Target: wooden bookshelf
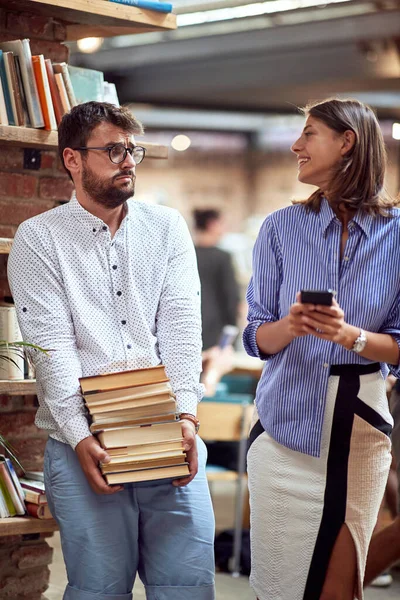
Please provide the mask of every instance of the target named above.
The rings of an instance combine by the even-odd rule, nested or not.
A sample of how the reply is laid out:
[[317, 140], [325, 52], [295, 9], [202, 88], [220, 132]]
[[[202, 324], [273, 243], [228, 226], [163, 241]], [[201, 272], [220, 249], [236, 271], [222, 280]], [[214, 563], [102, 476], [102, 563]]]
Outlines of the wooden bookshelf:
[[176, 28], [176, 14], [147, 10], [104, 0], [0, 0], [0, 6], [10, 11], [20, 12], [24, 11], [53, 17], [64, 22], [67, 30], [67, 40], [75, 40], [86, 37], [106, 37], [155, 31], [172, 30]]
[[11, 517], [0, 519], [0, 537], [17, 535], [41, 533], [44, 532], [53, 532], [58, 530], [58, 525], [54, 519], [40, 519], [27, 516], [20, 516], [18, 517]]
[[0, 254], [9, 254], [9, 252], [10, 252], [13, 240], [10, 238], [0, 238]]
[[26, 379], [24, 380], [0, 380], [0, 394], [11, 395], [11, 396], [18, 395], [36, 395], [36, 380], [32, 379]]
[[[55, 131], [47, 131], [40, 129], [36, 129], [24, 127], [10, 126], [0, 125], [0, 144], [29, 148], [33, 148], [45, 150], [53, 150], [58, 148], [58, 133]], [[146, 148], [146, 158], [165, 159], [168, 157], [168, 147], [162, 145], [146, 142], [141, 140], [139, 144]]]

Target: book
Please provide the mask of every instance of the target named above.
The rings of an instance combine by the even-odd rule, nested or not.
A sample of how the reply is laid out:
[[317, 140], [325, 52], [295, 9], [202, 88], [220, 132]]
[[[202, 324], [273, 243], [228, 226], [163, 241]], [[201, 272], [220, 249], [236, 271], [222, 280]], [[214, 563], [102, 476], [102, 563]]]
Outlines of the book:
[[23, 112], [24, 118], [24, 126], [30, 127], [31, 125], [27, 103], [22, 78], [21, 68], [20, 66], [19, 57], [14, 55], [14, 60], [17, 76], [20, 94]]
[[70, 77], [67, 63], [63, 62], [59, 63], [53, 63], [53, 69], [55, 74], [61, 74], [63, 79], [66, 91], [71, 108], [77, 105], [77, 103], [73, 87], [71, 81]]
[[106, 391], [129, 387], [154, 383], [160, 383], [168, 381], [164, 365], [159, 365], [153, 367], [91, 376], [79, 378], [82, 391], [86, 399], [86, 394], [102, 391]]
[[109, 456], [118, 458], [149, 453], [154, 452], [170, 451], [178, 448], [183, 449], [182, 442], [182, 437], [179, 437], [172, 440], [164, 442], [150, 442], [143, 444], [133, 445], [122, 447], [118, 447], [106, 450]]
[[140, 444], [148, 442], [162, 442], [182, 437], [181, 421], [174, 422], [142, 426], [136, 426], [117, 428], [111, 428], [98, 433], [98, 438], [101, 444], [104, 449]]
[[6, 487], [12, 503], [15, 510], [14, 514], [21, 515], [25, 514], [25, 509], [24, 502], [20, 498], [18, 494], [12, 479], [8, 470], [8, 467], [5, 461], [5, 459], [3, 456], [3, 460], [0, 460], [0, 475]]
[[177, 478], [189, 476], [189, 472], [188, 463], [178, 465], [174, 465], [170, 467], [161, 467], [149, 469], [145, 469], [138, 471], [132, 471], [117, 473], [105, 474], [106, 482], [110, 485], [144, 481], [149, 481], [168, 478]]
[[92, 418], [92, 422], [99, 423], [103, 421], [108, 421], [111, 419], [118, 418], [137, 419], [146, 417], [157, 416], [163, 414], [176, 413], [176, 401], [172, 398], [168, 398], [159, 402], [154, 402], [152, 398], [150, 403], [137, 406], [127, 407], [111, 404], [96, 406], [94, 408], [90, 408]]
[[3, 124], [15, 125], [14, 117], [12, 107], [9, 87], [8, 86], [6, 71], [4, 57], [3, 52], [4, 51], [0, 50], [0, 76], [6, 109], [7, 115], [7, 121], [9, 122]]
[[3, 52], [4, 63], [8, 86], [10, 93], [11, 104], [13, 115], [14, 125], [21, 126], [25, 125], [24, 117], [21, 98], [15, 64], [14, 60], [14, 56], [12, 52]]
[[45, 486], [44, 482], [40, 482], [42, 481], [28, 479], [27, 477], [20, 477], [20, 483], [24, 490], [28, 489], [39, 492], [40, 493], [45, 493]]
[[177, 445], [169, 450], [158, 451], [158, 448], [154, 448], [154, 451], [147, 452], [130, 455], [120, 456], [115, 456], [111, 457], [109, 463], [103, 463], [102, 466], [110, 467], [110, 468], [114, 465], [120, 465], [141, 462], [141, 461], [154, 460], [160, 459], [180, 457], [184, 456], [184, 450], [182, 446]]
[[6, 470], [4, 464], [0, 462], [0, 490], [5, 503], [8, 514], [7, 516], [15, 516], [17, 513], [16, 508], [13, 502], [13, 499], [10, 493], [9, 487], [6, 482], [5, 473]]
[[[8, 380], [24, 380], [24, 359], [23, 352], [10, 349], [6, 346], [0, 349], [0, 355], [8, 358], [0, 360], [0, 378]], [[14, 305], [4, 304], [0, 306], [0, 339], [9, 343], [19, 341], [23, 338], [22, 337], [17, 319], [16, 309]]]
[[84, 103], [90, 101], [95, 101], [104, 102], [104, 75], [101, 71], [68, 65], [68, 71], [77, 104]]
[[116, 417], [92, 423], [89, 430], [93, 433], [106, 430], [110, 428], [130, 426], [147, 425], [145, 424], [156, 423], [173, 422], [177, 419], [175, 411], [172, 413], [151, 416], [151, 422], [148, 417], [143, 417], [135, 419], [123, 417]]
[[4, 125], [8, 125], [9, 124], [8, 120], [6, 104], [5, 105], [5, 100], [3, 88], [1, 77], [0, 78], [0, 124]]
[[158, 2], [155, 0], [111, 0], [109, 1], [145, 9], [168, 13], [172, 12], [173, 7], [171, 3], [163, 2]]
[[5, 459], [5, 462], [17, 493], [22, 503], [23, 505], [24, 503], [24, 492], [21, 485], [11, 460], [7, 457], [0, 455], [0, 461]]
[[59, 91], [60, 99], [63, 111], [64, 114], [68, 113], [71, 109], [71, 105], [69, 101], [62, 73], [54, 73], [54, 76], [58, 91]]
[[68, 111], [65, 111], [61, 102], [60, 94], [58, 88], [52, 63], [50, 59], [44, 59], [47, 74], [53, 107], [57, 124], [60, 123], [63, 116]]
[[2, 492], [1, 483], [0, 485], [0, 518], [5, 518], [10, 516], [7, 507], [5, 499]]
[[30, 502], [26, 502], [26, 509], [28, 514], [33, 517], [41, 519], [52, 519], [53, 517], [49, 508], [48, 504], [35, 504]]
[[36, 491], [29, 489], [28, 489], [23, 486], [25, 503], [30, 502], [36, 504], [46, 504], [47, 502], [47, 498], [45, 493]]
[[38, 90], [39, 98], [44, 120], [44, 126], [47, 131], [57, 130], [57, 124], [50, 89], [44, 57], [43, 55], [34, 55], [32, 57], [33, 69]]
[[115, 84], [105, 81], [104, 82], [103, 97], [103, 101], [106, 102], [113, 104], [117, 106], [120, 106], [120, 104]]
[[29, 39], [21, 39], [7, 42], [0, 42], [0, 50], [13, 52], [16, 57], [18, 55], [25, 95], [28, 108], [29, 116], [32, 127], [36, 128], [40, 128], [44, 126], [44, 122], [35, 77], [33, 72], [32, 57], [30, 46]]
[[151, 458], [141, 461], [135, 461], [116, 464], [102, 464], [101, 469], [103, 474], [143, 470], [150, 468], [166, 467], [176, 465], [180, 465], [185, 463], [185, 455], [182, 453], [178, 456], [159, 458]]
[[44, 475], [43, 471], [25, 471], [24, 474], [25, 479], [42, 482], [44, 485]]
[[162, 396], [166, 399], [169, 397], [175, 397], [168, 379], [162, 383], [139, 385], [123, 387], [103, 392], [97, 392], [85, 394], [85, 400], [88, 406], [101, 403], [114, 403], [131, 400], [142, 399], [146, 399], [153, 397], [158, 397]]

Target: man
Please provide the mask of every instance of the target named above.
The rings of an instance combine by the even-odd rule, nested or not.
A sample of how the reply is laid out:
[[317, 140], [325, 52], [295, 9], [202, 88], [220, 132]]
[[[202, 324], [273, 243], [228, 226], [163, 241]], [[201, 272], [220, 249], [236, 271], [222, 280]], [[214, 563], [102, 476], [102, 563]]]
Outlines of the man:
[[222, 330], [225, 325], [235, 325], [238, 317], [239, 291], [230, 255], [216, 246], [224, 234], [225, 226], [220, 212], [214, 209], [194, 210], [195, 240], [195, 246], [202, 291], [202, 300], [201, 304], [203, 351], [218, 345]]
[[[141, 124], [125, 109], [104, 103], [90, 102], [74, 107], [63, 119], [59, 129], [59, 153], [64, 166], [74, 183], [76, 192], [69, 203], [25, 221], [18, 229], [9, 260], [9, 277], [24, 340], [52, 350], [47, 358], [40, 353], [35, 357], [39, 405], [36, 424], [50, 432], [45, 454], [45, 482], [49, 505], [59, 524], [68, 581], [63, 600], [129, 600], [137, 571], [144, 584], [148, 600], [214, 600], [213, 515], [205, 474], [205, 445], [199, 438], [196, 445], [196, 408], [203, 392], [198, 380], [201, 368], [201, 332], [199, 283], [193, 246], [185, 222], [175, 210], [133, 202], [137, 166], [143, 159], [146, 151], [135, 143], [134, 135], [143, 133]], [[178, 481], [107, 486], [97, 465], [110, 459], [90, 432], [78, 377], [147, 367], [164, 363], [175, 393], [191, 475]]]
[[[391, 525], [381, 530], [373, 535], [369, 549], [367, 560], [364, 583], [365, 586], [369, 585], [377, 577], [383, 572], [400, 560], [400, 516], [398, 516]], [[394, 421], [392, 436], [393, 451], [397, 467], [397, 471], [399, 486], [399, 492], [398, 497], [400, 502], [400, 380], [397, 380], [390, 397], [391, 410]]]

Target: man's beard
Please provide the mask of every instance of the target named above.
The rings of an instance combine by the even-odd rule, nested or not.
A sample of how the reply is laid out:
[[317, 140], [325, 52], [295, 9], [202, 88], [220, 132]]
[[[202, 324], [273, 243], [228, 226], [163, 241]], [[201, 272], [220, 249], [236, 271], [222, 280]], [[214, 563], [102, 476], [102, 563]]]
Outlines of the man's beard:
[[[123, 204], [134, 195], [134, 180], [135, 176], [130, 171], [116, 175], [110, 183], [102, 179], [93, 173], [94, 172], [85, 166], [83, 166], [82, 177], [82, 186], [85, 192], [96, 202], [109, 208], [115, 208]], [[116, 178], [124, 174], [129, 175], [133, 178], [133, 186], [119, 188], [113, 183]]]

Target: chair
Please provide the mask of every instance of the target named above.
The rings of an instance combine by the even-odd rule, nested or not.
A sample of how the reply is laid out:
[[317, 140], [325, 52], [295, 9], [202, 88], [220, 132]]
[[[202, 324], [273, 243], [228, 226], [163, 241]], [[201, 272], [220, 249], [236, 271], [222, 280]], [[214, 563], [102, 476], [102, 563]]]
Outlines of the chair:
[[210, 483], [217, 480], [232, 481], [236, 483], [235, 515], [233, 555], [231, 562], [232, 576], [240, 576], [240, 559], [242, 535], [243, 498], [246, 482], [246, 476], [245, 469], [248, 432], [253, 409], [253, 394], [217, 393], [213, 398], [204, 398], [198, 407], [198, 417], [201, 423], [200, 434], [204, 441], [235, 441], [239, 443], [237, 470], [232, 471], [219, 466], [207, 465], [206, 470], [207, 478]]

